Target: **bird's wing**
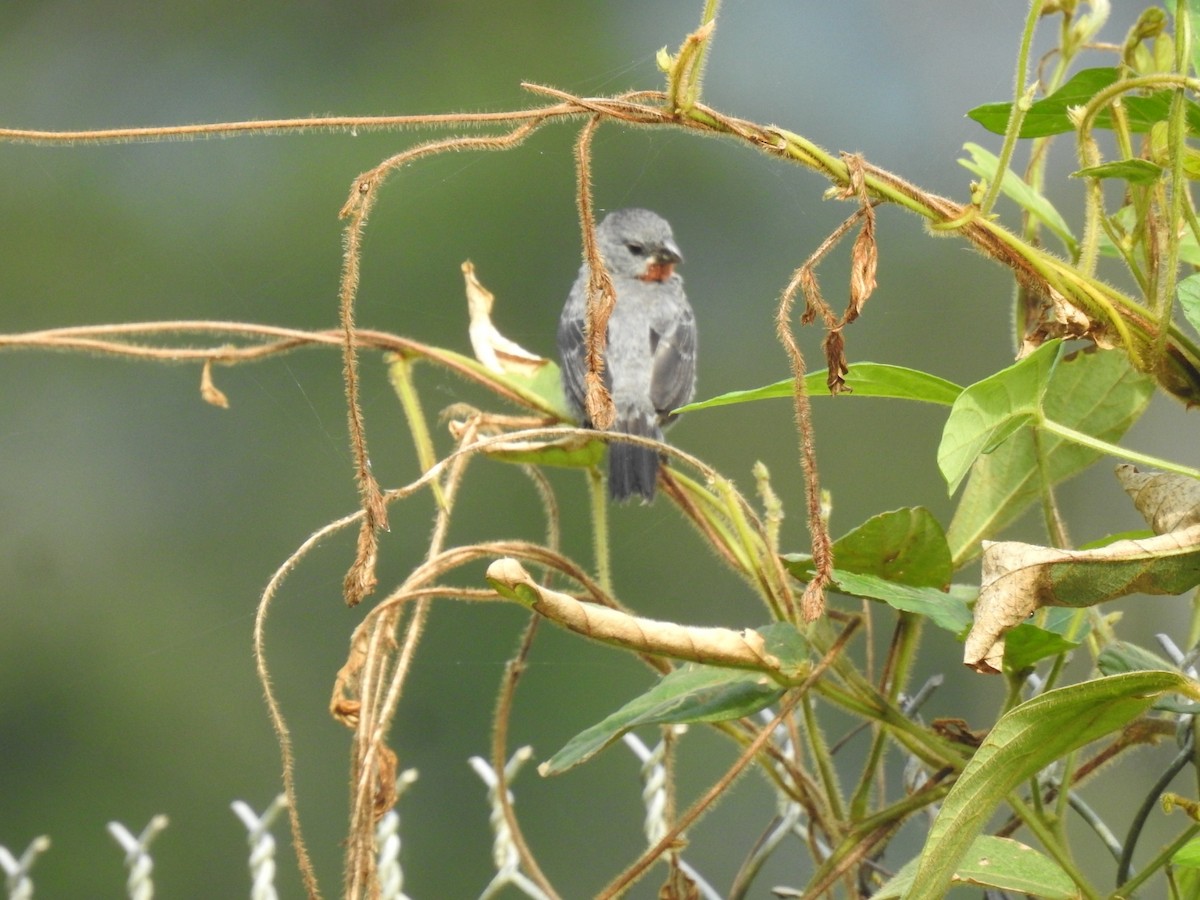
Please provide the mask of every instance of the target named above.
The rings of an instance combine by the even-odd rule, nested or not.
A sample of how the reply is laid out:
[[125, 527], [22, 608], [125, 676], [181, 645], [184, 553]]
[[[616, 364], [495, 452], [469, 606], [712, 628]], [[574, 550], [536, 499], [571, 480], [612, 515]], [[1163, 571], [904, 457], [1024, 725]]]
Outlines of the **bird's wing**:
[[585, 419], [584, 415], [586, 391], [584, 381], [586, 370], [586, 344], [584, 334], [585, 320], [564, 315], [559, 324], [557, 339], [563, 386], [569, 406]]
[[651, 334], [653, 358], [651, 385], [651, 400], [656, 411], [662, 416], [692, 399], [695, 384], [697, 335], [695, 319], [690, 308], [684, 302], [673, 314], [668, 322], [660, 323], [661, 329], [652, 330]]

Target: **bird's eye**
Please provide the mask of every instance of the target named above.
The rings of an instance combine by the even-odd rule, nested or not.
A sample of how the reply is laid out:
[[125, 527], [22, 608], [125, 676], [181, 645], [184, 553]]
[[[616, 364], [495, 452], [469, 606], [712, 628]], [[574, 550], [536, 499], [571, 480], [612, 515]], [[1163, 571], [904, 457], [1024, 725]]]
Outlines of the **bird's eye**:
[[635, 256], [641, 256], [645, 252], [643, 245], [636, 243], [630, 242], [625, 245], [631, 254]]

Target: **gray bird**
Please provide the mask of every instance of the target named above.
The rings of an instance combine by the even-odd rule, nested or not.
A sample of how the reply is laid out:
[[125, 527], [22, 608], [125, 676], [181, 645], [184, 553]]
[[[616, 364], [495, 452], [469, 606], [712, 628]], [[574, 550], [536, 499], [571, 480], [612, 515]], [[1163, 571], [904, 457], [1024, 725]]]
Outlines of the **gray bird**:
[[[682, 278], [672, 270], [683, 259], [667, 221], [649, 210], [630, 208], [609, 213], [596, 228], [597, 244], [612, 280], [617, 302], [608, 324], [604, 379], [616, 407], [614, 431], [662, 440], [662, 428], [674, 419], [668, 413], [693, 399], [695, 383], [697, 333], [693, 312], [685, 297]], [[557, 339], [565, 395], [577, 418], [591, 428], [585, 410], [586, 345], [585, 336], [587, 292], [590, 270], [585, 261], [570, 292], [560, 318]], [[647, 501], [654, 498], [660, 455], [652, 449], [613, 440], [609, 446], [609, 493], [614, 500], [625, 500], [637, 493]]]

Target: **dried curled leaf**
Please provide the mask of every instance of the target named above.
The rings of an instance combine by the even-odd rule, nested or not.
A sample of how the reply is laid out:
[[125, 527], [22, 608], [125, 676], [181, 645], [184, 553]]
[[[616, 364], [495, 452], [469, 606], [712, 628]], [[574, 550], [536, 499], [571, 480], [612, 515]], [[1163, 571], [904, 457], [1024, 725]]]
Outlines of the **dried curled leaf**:
[[723, 628], [686, 626], [643, 618], [610, 608], [582, 602], [569, 595], [550, 590], [538, 584], [516, 559], [504, 558], [491, 563], [486, 578], [499, 593], [524, 604], [563, 627], [590, 638], [641, 652], [712, 665], [763, 671], [784, 682], [789, 680], [780, 659], [767, 651], [763, 635], [751, 630], [737, 631]]
[[1016, 359], [1021, 360], [1052, 339], [1089, 339], [1102, 349], [1111, 349], [1114, 345], [1105, 323], [1091, 318], [1068, 300], [1058, 290], [1050, 289], [1044, 293], [1025, 291], [1026, 310], [1025, 314], [1026, 330]]
[[202, 399], [209, 404], [222, 408], [229, 408], [229, 402], [227, 396], [215, 385], [212, 375], [213, 358], [205, 359], [202, 370], [200, 389]]
[[835, 328], [828, 332], [822, 343], [827, 363], [827, 375], [826, 384], [830, 394], [835, 396], [841, 393], [853, 393], [852, 389], [846, 383], [846, 375], [850, 372], [845, 356], [845, 342], [843, 333], [841, 328]]
[[865, 162], [861, 155], [842, 152], [841, 156], [847, 167], [850, 183], [846, 193], [855, 195], [861, 204], [862, 225], [853, 245], [851, 253], [850, 302], [844, 314], [843, 325], [855, 321], [861, 313], [863, 307], [877, 286], [878, 250], [875, 234], [875, 212], [866, 186], [865, 173]]
[[965, 643], [964, 663], [982, 673], [1000, 672], [1004, 651], [1004, 634], [1043, 606], [1085, 607], [1136, 592], [1161, 595], [1180, 594], [1200, 584], [1200, 524], [1187, 528], [1143, 540], [1121, 540], [1094, 550], [1064, 550], [1016, 542], [984, 542], [980, 597], [974, 611], [976, 619]]
[[1156, 534], [1163, 534], [1192, 526], [1200, 522], [1200, 481], [1183, 475], [1157, 472], [1142, 473], [1133, 465], [1123, 464], [1116, 467], [1116, 476], [1136, 508]]
[[475, 274], [473, 265], [469, 260], [462, 263], [470, 319], [469, 336], [476, 359], [491, 371], [500, 374], [533, 376], [550, 361], [526, 350], [500, 333], [491, 321], [491, 314], [494, 304], [494, 295], [482, 286]]

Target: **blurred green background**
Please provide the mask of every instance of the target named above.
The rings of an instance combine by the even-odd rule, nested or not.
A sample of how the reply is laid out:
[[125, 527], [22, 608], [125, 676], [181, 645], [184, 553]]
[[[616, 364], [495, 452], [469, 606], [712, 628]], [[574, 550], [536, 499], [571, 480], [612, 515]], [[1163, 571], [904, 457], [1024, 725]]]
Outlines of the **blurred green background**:
[[[245, 896], [244, 833], [228, 807], [238, 797], [261, 810], [279, 790], [279, 755], [253, 671], [250, 640], [255, 604], [270, 574], [312, 531], [356, 506], [337, 352], [310, 350], [215, 374], [233, 406], [221, 411], [199, 400], [199, 369], [21, 350], [0, 356], [0, 844], [18, 853], [39, 833], [54, 841], [34, 870], [39, 897], [119, 896], [124, 875], [104, 823], [117, 818], [136, 832], [157, 812], [172, 820], [154, 847], [160, 897]], [[210, 122], [323, 114], [389, 114], [510, 109], [535, 103], [518, 82], [543, 82], [588, 95], [661, 86], [653, 55], [697, 25], [701, 2], [249, 3], [87, 3], [80, 0], [0, 5], [0, 125], [54, 130]], [[337, 213], [356, 174], [428, 135], [414, 133], [267, 137], [117, 146], [0, 146], [2, 331], [143, 320], [224, 319], [306, 328], [334, 327], [342, 240]], [[1000, 145], [963, 116], [971, 106], [1009, 97], [1024, 4], [726, 1], [705, 81], [705, 100], [725, 112], [794, 129], [830, 149], [857, 151], [924, 187], [965, 200], [972, 177], [955, 162], [964, 141]], [[515, 152], [440, 157], [405, 168], [385, 188], [367, 229], [358, 323], [468, 352], [460, 262], [469, 258], [497, 298], [499, 328], [528, 348], [551, 354], [557, 314], [580, 261], [571, 152], [575, 125], [550, 125]], [[729, 142], [605, 125], [595, 138], [595, 201], [601, 209], [646, 205], [670, 219], [687, 259], [682, 271], [700, 324], [699, 397], [783, 379], [788, 364], [773, 335], [772, 316], [781, 286], [850, 208], [822, 198], [822, 179]], [[402, 804], [406, 890], [414, 897], [475, 897], [491, 877], [488, 807], [466, 757], [486, 753], [496, 684], [526, 617], [518, 608], [438, 603], [392, 738], [403, 765], [421, 772]], [[849, 358], [917, 366], [965, 385], [1011, 360], [1010, 280], [955, 239], [931, 240], [914, 218], [886, 207], [880, 212], [880, 288], [847, 336]], [[350, 535], [328, 541], [290, 577], [270, 616], [267, 640], [276, 686], [295, 735], [301, 816], [327, 896], [339, 895], [350, 734], [326, 714], [333, 679], [364, 609], [346, 610], [339, 588], [353, 548]], [[933, 460], [943, 411], [854, 398], [817, 404], [818, 450], [838, 534], [878, 511], [923, 503], [946, 523], [952, 507]], [[549, 877], [567, 898], [590, 895], [642, 848], [636, 761], [620, 747], [552, 782], [528, 769], [516, 783], [518, 812]], [[627, 603], [656, 618], [741, 627], [762, 624], [763, 609], [662, 502], [612, 510], [616, 586]], [[539, 760], [651, 682], [646, 670], [628, 657], [543, 628], [519, 695], [511, 742], [533, 745]], [[783, 401], [687, 416], [671, 438], [749, 488], [752, 462], [765, 460], [786, 505], [785, 545], [807, 547], [791, 406]], [[470, 471], [452, 541], [542, 535], [535, 492], [517, 469], [479, 461]], [[753, 776], [693, 832], [689, 859], [722, 889], [774, 810], [772, 794]], [[963, 670], [959, 644], [930, 629], [917, 676], [947, 675], [925, 714], [963, 716], [975, 728], [993, 721], [1002, 685]], [[380, 358], [363, 356], [363, 395], [374, 469], [386, 487], [404, 484], [418, 469]], [[1139, 525], [1104, 466], [1063, 489], [1072, 530], [1078, 541]], [[381, 559], [381, 591], [395, 585], [421, 557], [433, 514], [425, 495], [394, 508]], [[1192, 420], [1163, 400], [1128, 439], [1141, 450], [1192, 459]], [[696, 794], [734, 758], [729, 744], [695, 728], [679, 757], [686, 791]], [[1182, 639], [1184, 602], [1142, 598], [1126, 602], [1134, 640], [1165, 629]], [[581, 476], [558, 471], [568, 553], [590, 563]], [[1127, 809], [1172, 753], [1169, 748], [1144, 754], [1101, 809]], [[427, 410], [485, 398], [451, 376], [424, 367], [419, 380]], [[1052, 195], [1070, 217], [1082, 198], [1064, 142]], [[778, 855], [760, 885], [803, 883], [805, 856], [793, 847]], [[836, 306], [845, 297], [845, 252], [822, 269], [824, 291]], [[286, 898], [301, 890], [281, 824], [279, 887]], [[918, 827], [905, 830], [885, 861], [896, 867], [920, 846]], [[1140, 5], [1117, 10], [1104, 37], [1119, 42]], [[801, 336], [816, 368], [820, 334]], [[654, 896], [653, 874], [633, 895]]]

